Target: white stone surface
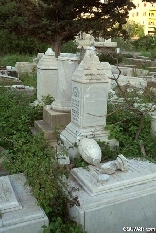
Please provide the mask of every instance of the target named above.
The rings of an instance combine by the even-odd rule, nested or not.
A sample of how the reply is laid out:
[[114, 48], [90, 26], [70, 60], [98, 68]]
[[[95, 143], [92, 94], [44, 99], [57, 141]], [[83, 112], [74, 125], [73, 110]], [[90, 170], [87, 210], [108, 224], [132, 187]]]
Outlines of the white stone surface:
[[57, 89], [55, 101], [53, 101], [52, 106], [53, 109], [57, 111], [69, 112], [71, 109], [71, 104], [72, 86], [72, 76], [75, 70], [78, 66], [78, 64], [79, 58], [75, 56], [71, 57], [73, 56], [67, 57], [67, 55], [65, 56], [59, 56], [58, 59], [57, 63], [58, 67], [57, 80]]
[[121, 75], [125, 76], [129, 76], [133, 77], [134, 76], [138, 77], [142, 76], [147, 77], [145, 76], [149, 74], [149, 70], [146, 70], [134, 68], [130, 67], [122, 66], [117, 67], [113, 65], [112, 66], [112, 70], [113, 74], [118, 74], [120, 69]]
[[89, 167], [89, 171], [83, 168], [76, 168], [72, 169], [71, 173], [81, 184], [90, 195], [96, 195], [109, 190], [113, 190], [120, 189], [125, 187], [137, 185], [142, 183], [143, 182], [149, 182], [156, 178], [156, 164], [154, 164], [140, 160], [140, 161], [135, 160], [131, 159], [133, 160], [128, 160], [128, 170], [124, 172], [118, 170], [110, 176], [109, 182], [104, 184], [99, 182], [97, 182], [97, 180], [94, 174], [97, 173], [102, 173], [100, 169], [100, 168], [92, 166], [91, 164]]
[[46, 54], [42, 56], [38, 63], [37, 68], [37, 98], [40, 102], [41, 101], [43, 96], [45, 96], [49, 95], [54, 97], [54, 98], [56, 97], [57, 83], [57, 60], [55, 57], [55, 55], [51, 48], [47, 48], [49, 49], [44, 53]]
[[111, 161], [106, 163], [100, 164], [99, 168], [100, 167], [102, 173], [110, 175], [114, 173], [115, 173], [115, 172], [117, 169], [116, 163], [113, 161]]
[[22, 207], [19, 203], [17, 199], [11, 184], [10, 181], [9, 177], [7, 176], [2, 176], [4, 177], [0, 177], [0, 212], [2, 213], [9, 212], [15, 210], [22, 209]]
[[78, 151], [84, 160], [88, 163], [94, 165], [99, 165], [101, 161], [101, 156], [102, 156], [100, 147], [99, 146], [95, 140], [93, 139], [83, 138], [80, 142], [78, 146]]
[[33, 62], [37, 64], [44, 54], [45, 53], [38, 53], [36, 58], [33, 59]]
[[72, 82], [72, 92], [71, 115], [71, 121], [60, 135], [61, 138], [70, 155], [75, 156], [78, 151], [75, 147], [74, 151], [73, 148], [70, 149], [75, 143], [79, 145], [80, 140], [84, 138], [92, 138], [96, 140], [108, 141], [109, 132], [104, 130], [106, 123], [107, 108], [108, 90], [108, 77], [103, 65], [100, 63], [99, 59], [96, 55], [95, 49], [91, 47], [87, 50], [83, 60], [75, 71], [73, 75]]
[[123, 232], [123, 227], [156, 227], [156, 207], [155, 203], [156, 193], [156, 164], [145, 161], [129, 160], [129, 169], [125, 172], [119, 171], [112, 175], [110, 175], [107, 181], [98, 181], [92, 170], [88, 171], [82, 168], [72, 169], [72, 175], [68, 182], [70, 188], [74, 187], [73, 197], [78, 196], [79, 204], [69, 208], [70, 216], [79, 223], [82, 224], [84, 230], [85, 230], [89, 233], [103, 233], [107, 232], [112, 233], [119, 233]]
[[79, 38], [77, 35], [76, 40], [76, 41], [78, 44], [78, 48], [81, 48], [83, 46], [85, 50], [86, 48], [87, 50], [88, 46], [93, 46], [94, 44], [94, 37], [92, 35], [84, 33], [83, 36], [83, 38]]
[[94, 42], [94, 46], [97, 47], [108, 47], [115, 48], [117, 46], [117, 42], [110, 42], [104, 41], [106, 42]]
[[[119, 79], [117, 74], [116, 74], [111, 77], [113, 78], [118, 78], [118, 82], [120, 86], [121, 86], [129, 84], [137, 88], [145, 89], [143, 88], [147, 87], [147, 82], [146, 78], [134, 77], [127, 76], [121, 75], [120, 75]], [[116, 83], [113, 79], [112, 84], [114, 86], [116, 86]]]
[[43, 210], [37, 205], [37, 200], [32, 196], [31, 191], [29, 187], [25, 185], [26, 180], [23, 174], [16, 174], [9, 176], [1, 177], [0, 182], [0, 212], [2, 213], [2, 217], [0, 219], [0, 233], [43, 233], [43, 229], [42, 226], [44, 225], [48, 225], [49, 223], [48, 219], [45, 214]]
[[32, 73], [35, 69], [36, 71], [36, 63], [34, 62], [16, 62], [15, 67], [18, 73], [18, 74], [27, 73]]

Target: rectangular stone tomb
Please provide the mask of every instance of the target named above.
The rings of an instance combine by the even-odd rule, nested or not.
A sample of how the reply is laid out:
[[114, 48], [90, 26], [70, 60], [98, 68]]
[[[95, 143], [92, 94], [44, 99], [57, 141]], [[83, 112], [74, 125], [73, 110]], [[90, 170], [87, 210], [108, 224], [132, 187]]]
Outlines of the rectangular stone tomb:
[[89, 168], [88, 169], [78, 168], [72, 169], [71, 173], [91, 196], [94, 195], [100, 194], [107, 191], [112, 190], [120, 189], [126, 187], [137, 185], [142, 183], [149, 182], [152, 180], [156, 180], [156, 165], [151, 163], [148, 164], [147, 162], [143, 161], [129, 160], [128, 163], [128, 171], [123, 172], [119, 171], [117, 171], [113, 174], [111, 175], [107, 181], [99, 181], [98, 183], [98, 179], [99, 169], [94, 167], [95, 166], [89, 166]]
[[[148, 161], [136, 160], [132, 159], [128, 161], [128, 170], [124, 172], [120, 171], [116, 171], [114, 174], [110, 175], [107, 181], [102, 181], [98, 180], [99, 170], [95, 167], [91, 166], [87, 169], [83, 168], [76, 168], [72, 169], [70, 178], [68, 181], [69, 188], [72, 193], [73, 199], [70, 204], [69, 211], [71, 218], [83, 226], [83, 230], [87, 231], [87, 233], [103, 233], [107, 232], [112, 233], [122, 233], [124, 227], [131, 227], [156, 228], [156, 207], [155, 203], [156, 197], [156, 164], [151, 163]], [[76, 197], [78, 197], [78, 201], [73, 201]]]
[[15, 174], [17, 175], [6, 176], [0, 177], [0, 233], [42, 233], [43, 231], [42, 225], [48, 225], [48, 219], [44, 212], [37, 204], [37, 200], [31, 195], [29, 187], [24, 185], [25, 184], [26, 180], [23, 174]]

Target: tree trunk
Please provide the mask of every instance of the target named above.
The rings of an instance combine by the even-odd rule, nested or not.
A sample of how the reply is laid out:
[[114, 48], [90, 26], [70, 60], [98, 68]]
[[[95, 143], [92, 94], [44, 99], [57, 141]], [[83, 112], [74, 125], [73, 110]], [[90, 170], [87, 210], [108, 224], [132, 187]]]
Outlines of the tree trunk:
[[59, 37], [56, 37], [56, 40], [52, 42], [52, 49], [55, 53], [55, 57], [57, 58], [60, 54], [62, 43], [63, 42], [59, 39], [61, 38], [57, 39]]

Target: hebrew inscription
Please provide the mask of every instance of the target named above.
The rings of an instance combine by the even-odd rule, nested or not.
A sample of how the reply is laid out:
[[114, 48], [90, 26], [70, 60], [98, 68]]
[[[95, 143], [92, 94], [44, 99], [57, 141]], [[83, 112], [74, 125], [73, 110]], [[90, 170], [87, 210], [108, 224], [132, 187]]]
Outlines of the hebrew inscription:
[[72, 92], [72, 96], [71, 111], [71, 121], [77, 124], [79, 124], [79, 88], [75, 86], [75, 88], [74, 86]]

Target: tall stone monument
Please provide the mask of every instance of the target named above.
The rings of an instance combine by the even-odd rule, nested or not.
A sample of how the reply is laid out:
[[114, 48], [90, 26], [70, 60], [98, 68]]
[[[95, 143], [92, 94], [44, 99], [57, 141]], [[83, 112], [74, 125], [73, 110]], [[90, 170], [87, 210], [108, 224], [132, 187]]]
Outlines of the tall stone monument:
[[65, 56], [59, 56], [58, 59], [57, 63], [58, 67], [57, 80], [57, 89], [55, 101], [52, 104], [52, 106], [53, 110], [57, 111], [66, 112], [70, 112], [71, 108], [71, 104], [72, 86], [71, 88], [72, 81], [71, 81], [73, 73], [78, 66], [79, 57], [69, 54], [70, 56], [69, 58], [68, 54]]
[[72, 148], [75, 143], [78, 145], [81, 139], [86, 138], [92, 138], [103, 141], [116, 143], [116, 141], [108, 141], [109, 132], [105, 131], [104, 128], [106, 125], [107, 105], [108, 91], [108, 78], [102, 64], [101, 64], [97, 55], [94, 47], [89, 47], [85, 54], [84, 58], [75, 71], [73, 75], [72, 82], [72, 92], [71, 115], [71, 122], [66, 126], [65, 130], [61, 132], [60, 136], [65, 146], [69, 153], [73, 158], [77, 153], [77, 147]]
[[48, 67], [47, 64], [52, 68], [46, 71], [47, 76], [44, 77], [45, 71], [46, 70], [42, 70], [42, 74], [39, 80], [38, 86], [41, 85], [38, 91], [40, 99], [42, 95], [46, 93], [51, 95], [55, 97], [55, 101], [49, 106], [44, 106], [43, 111], [43, 120], [39, 120], [34, 122], [34, 127], [36, 132], [42, 131], [44, 134], [44, 139], [49, 140], [56, 141], [57, 137], [56, 131], [61, 132], [70, 121], [71, 117], [70, 115], [71, 103], [71, 83], [72, 75], [78, 65], [79, 58], [75, 54], [63, 53], [59, 56], [58, 60], [54, 57], [54, 53], [49, 49], [46, 54], [46, 56], [42, 57], [42, 60], [39, 65], [42, 64], [42, 69]]
[[51, 48], [47, 48], [49, 49], [44, 53], [46, 54], [42, 56], [37, 66], [37, 97], [38, 101], [41, 101], [43, 96], [45, 96], [49, 95], [54, 97], [55, 99], [56, 94], [57, 76], [57, 60], [55, 57], [55, 55]]

